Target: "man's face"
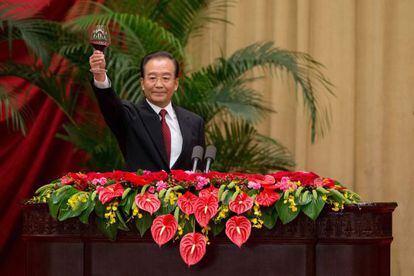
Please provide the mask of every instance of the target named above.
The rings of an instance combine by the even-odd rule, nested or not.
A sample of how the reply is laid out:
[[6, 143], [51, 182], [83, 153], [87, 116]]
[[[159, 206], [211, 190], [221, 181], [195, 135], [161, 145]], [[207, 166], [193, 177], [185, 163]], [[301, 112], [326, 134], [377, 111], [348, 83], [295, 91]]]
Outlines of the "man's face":
[[164, 107], [168, 105], [175, 91], [178, 87], [178, 80], [175, 76], [175, 67], [173, 61], [167, 58], [160, 57], [162, 58], [154, 58], [150, 60], [145, 64], [144, 69], [145, 74], [143, 79], [141, 79], [141, 84], [144, 91], [145, 97], [152, 103], [160, 107]]

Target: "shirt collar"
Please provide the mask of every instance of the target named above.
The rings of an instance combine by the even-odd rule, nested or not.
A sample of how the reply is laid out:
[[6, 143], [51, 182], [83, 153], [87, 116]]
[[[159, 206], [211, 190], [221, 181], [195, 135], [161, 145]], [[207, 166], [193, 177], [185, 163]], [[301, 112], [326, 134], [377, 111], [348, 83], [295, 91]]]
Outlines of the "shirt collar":
[[172, 104], [170, 101], [166, 107], [162, 108], [152, 103], [146, 99], [145, 99], [152, 109], [153, 109], [158, 115], [161, 110], [161, 109], [165, 109], [170, 116], [172, 117], [170, 118], [175, 118], [175, 112], [172, 106]]

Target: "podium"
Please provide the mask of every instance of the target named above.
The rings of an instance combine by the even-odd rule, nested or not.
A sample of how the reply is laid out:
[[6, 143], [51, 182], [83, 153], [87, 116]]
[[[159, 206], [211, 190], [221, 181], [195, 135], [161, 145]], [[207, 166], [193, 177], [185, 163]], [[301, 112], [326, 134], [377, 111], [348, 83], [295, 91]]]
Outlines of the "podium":
[[312, 276], [335, 275], [390, 275], [390, 245], [392, 241], [392, 213], [396, 207], [397, 203], [365, 203], [345, 206], [344, 210], [337, 213], [326, 207], [315, 222], [301, 213], [294, 221], [283, 226], [279, 220], [272, 230], [253, 228], [251, 236], [244, 246], [240, 249], [228, 240], [223, 231], [218, 237], [211, 237], [211, 242], [203, 259], [196, 265], [188, 268], [180, 258], [178, 242], [171, 242], [161, 248], [153, 241], [149, 231], [141, 238], [138, 232], [131, 227], [131, 231], [127, 232], [120, 231], [116, 241], [110, 241], [101, 234], [93, 222], [93, 215], [89, 225], [82, 224], [78, 219], [72, 219], [62, 222], [55, 221], [49, 214], [46, 205], [40, 204], [24, 205], [23, 210], [23, 237], [26, 248], [25, 262], [27, 275], [136, 275], [294, 275], [308, 275]]

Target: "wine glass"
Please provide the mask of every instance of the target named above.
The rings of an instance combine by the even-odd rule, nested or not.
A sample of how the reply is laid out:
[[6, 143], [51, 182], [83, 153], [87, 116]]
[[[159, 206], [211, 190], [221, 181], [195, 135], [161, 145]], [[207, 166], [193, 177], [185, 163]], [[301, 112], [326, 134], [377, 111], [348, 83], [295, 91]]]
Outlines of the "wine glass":
[[111, 39], [109, 31], [107, 26], [102, 24], [97, 24], [91, 29], [89, 37], [89, 41], [93, 48], [102, 52], [106, 49], [105, 48], [109, 46], [111, 42]]

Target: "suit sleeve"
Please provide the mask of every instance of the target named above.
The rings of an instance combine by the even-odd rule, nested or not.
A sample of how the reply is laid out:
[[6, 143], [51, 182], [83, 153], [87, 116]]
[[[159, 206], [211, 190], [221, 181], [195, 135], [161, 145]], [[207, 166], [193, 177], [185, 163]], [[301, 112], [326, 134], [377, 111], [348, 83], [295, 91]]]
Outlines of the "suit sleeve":
[[112, 88], [101, 89], [96, 87], [92, 81], [92, 86], [100, 108], [102, 114], [106, 123], [118, 139], [120, 142], [124, 139], [126, 135], [126, 128], [128, 123], [127, 104], [122, 101], [115, 93]]

